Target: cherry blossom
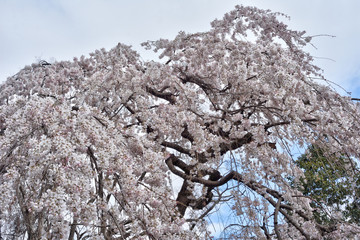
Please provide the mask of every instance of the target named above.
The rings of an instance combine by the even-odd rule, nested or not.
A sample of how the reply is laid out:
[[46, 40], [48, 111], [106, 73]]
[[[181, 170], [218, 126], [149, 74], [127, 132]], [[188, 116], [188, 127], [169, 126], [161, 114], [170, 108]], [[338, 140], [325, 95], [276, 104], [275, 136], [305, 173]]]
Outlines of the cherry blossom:
[[[234, 215], [246, 220], [246, 225], [234, 232], [234, 239], [294, 239], [351, 238], [360, 234], [359, 226], [348, 223], [333, 211], [334, 224], [320, 225], [315, 222], [309, 199], [289, 183], [288, 178], [298, 180], [303, 172], [294, 164], [293, 149], [315, 144], [325, 150], [331, 161], [336, 161], [336, 156], [346, 157], [346, 168], [351, 176], [357, 174], [360, 149], [359, 104], [334, 91], [313, 62], [313, 57], [302, 49], [312, 41], [305, 33], [291, 30], [279, 19], [286, 15], [252, 7], [236, 6], [234, 10], [226, 14], [223, 19], [212, 21], [210, 31], [191, 34], [182, 31], [172, 40], [163, 39], [142, 43], [147, 48], [160, 53], [160, 61], [143, 62], [138, 53], [122, 43], [108, 51], [102, 49], [73, 60], [27, 66], [0, 86], [0, 207], [0, 234], [5, 239], [186, 239], [209, 239], [211, 235], [206, 218], [217, 207], [231, 201]], [[178, 190], [173, 189], [175, 176], [182, 181]]]

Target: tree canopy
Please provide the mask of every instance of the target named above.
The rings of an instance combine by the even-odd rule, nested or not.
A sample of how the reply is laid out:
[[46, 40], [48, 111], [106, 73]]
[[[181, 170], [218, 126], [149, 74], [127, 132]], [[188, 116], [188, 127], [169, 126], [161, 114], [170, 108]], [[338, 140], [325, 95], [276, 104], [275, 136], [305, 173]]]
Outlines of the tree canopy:
[[[292, 149], [313, 144], [319, 146], [335, 165], [341, 157], [341, 164], [349, 176], [357, 176], [360, 148], [359, 106], [346, 96], [342, 96], [331, 88], [309, 54], [302, 49], [312, 41], [304, 32], [291, 30], [281, 20], [285, 15], [252, 7], [236, 6], [234, 10], [226, 14], [223, 19], [212, 21], [210, 31], [195, 33], [180, 32], [173, 40], [163, 39], [145, 42], [144, 47], [160, 53], [160, 61], [143, 61], [131, 47], [121, 44], [108, 51], [102, 49], [73, 60], [50, 63], [40, 62], [25, 67], [0, 86], [0, 209], [1, 237], [7, 239], [152, 239], [208, 239], [212, 236], [205, 220], [212, 210], [231, 199], [233, 214], [244, 220], [232, 237], [236, 239], [331, 239], [350, 238], [360, 234], [358, 224], [334, 218], [331, 223], [320, 223], [316, 221], [309, 197], [288, 181], [289, 177], [298, 183], [305, 173], [293, 159]], [[181, 184], [177, 191], [175, 179], [181, 179]], [[356, 184], [349, 184], [349, 191], [355, 190]]]

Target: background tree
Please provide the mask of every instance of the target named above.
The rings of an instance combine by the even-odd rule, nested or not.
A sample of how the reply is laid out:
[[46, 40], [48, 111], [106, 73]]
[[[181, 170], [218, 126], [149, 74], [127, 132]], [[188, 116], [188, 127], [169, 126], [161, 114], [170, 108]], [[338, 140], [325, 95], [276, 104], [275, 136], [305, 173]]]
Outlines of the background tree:
[[[27, 66], [0, 87], [0, 112], [1, 134], [0, 138], [1, 168], [0, 182], [1, 234], [7, 238], [55, 239], [202, 239], [211, 237], [203, 220], [214, 208], [228, 199], [233, 199], [232, 212], [243, 221], [233, 238], [242, 239], [293, 239], [350, 238], [360, 233], [357, 225], [338, 220], [325, 225], [315, 222], [311, 201], [287, 181], [292, 176], [297, 182], [303, 175], [303, 171], [296, 165], [289, 148], [315, 143], [336, 161], [341, 157], [348, 176], [356, 176], [360, 150], [358, 105], [315, 80], [325, 80], [316, 66], [312, 64], [312, 57], [301, 49], [312, 40], [302, 32], [290, 30], [278, 18], [281, 14], [250, 7], [237, 6], [221, 20], [213, 20], [210, 31], [192, 34], [181, 32], [172, 40], [148, 41], [143, 46], [160, 52], [160, 62], [143, 62], [130, 47], [120, 44], [109, 51], [101, 49], [86, 57], [50, 64], [34, 64]], [[174, 176], [181, 180], [180, 190], [173, 190]]]
[[[334, 213], [342, 212], [341, 218], [345, 221], [355, 222], [356, 224], [360, 223], [360, 177], [356, 175], [354, 180], [346, 173], [348, 172], [344, 167], [346, 164], [346, 158], [340, 158], [335, 161], [331, 160], [324, 156], [324, 151], [315, 145], [308, 147], [308, 153], [301, 156], [295, 161], [297, 165], [304, 170], [304, 177], [300, 179], [299, 189], [306, 195], [310, 196], [313, 202], [311, 203], [312, 207], [319, 209], [313, 214], [318, 223], [325, 224], [336, 221], [331, 214]], [[355, 192], [352, 185], [355, 184]]]

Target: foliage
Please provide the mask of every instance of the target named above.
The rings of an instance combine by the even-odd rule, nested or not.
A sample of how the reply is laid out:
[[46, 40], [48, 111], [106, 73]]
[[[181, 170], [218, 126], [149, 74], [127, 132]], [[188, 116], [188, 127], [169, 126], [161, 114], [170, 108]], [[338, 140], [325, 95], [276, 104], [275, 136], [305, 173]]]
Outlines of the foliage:
[[[346, 156], [350, 166], [354, 166], [360, 154], [359, 133], [359, 107], [348, 97], [343, 97], [329, 87], [313, 79], [321, 79], [326, 83], [319, 68], [312, 63], [312, 57], [302, 49], [312, 40], [305, 33], [291, 30], [277, 18], [285, 15], [250, 7], [237, 6], [220, 20], [213, 20], [210, 31], [191, 34], [180, 32], [173, 41], [164, 39], [144, 43], [145, 47], [160, 53], [160, 61], [145, 62], [128, 46], [120, 44], [109, 51], [103, 49], [70, 61], [32, 64], [8, 79], [0, 88], [0, 199], [1, 237], [8, 239], [152, 239], [206, 239], [211, 237], [205, 218], [212, 210], [230, 200], [234, 203], [231, 214], [243, 220], [233, 237], [238, 239], [263, 238], [292, 239], [351, 238], [360, 233], [357, 225], [338, 221], [325, 225], [318, 224], [314, 219], [310, 200], [287, 181], [290, 176], [296, 180], [303, 176], [302, 170], [294, 164], [290, 150], [294, 145], [316, 144], [334, 156], [331, 161], [337, 162], [340, 156]], [[357, 172], [356, 167], [347, 167], [347, 175], [354, 176]], [[181, 179], [181, 185], [177, 190], [176, 179]]]
[[313, 214], [317, 222], [323, 224], [334, 222], [336, 220], [332, 218], [331, 213], [334, 208], [334, 212], [338, 211], [343, 212], [343, 220], [357, 223], [358, 225], [360, 222], [360, 176], [355, 177], [355, 192], [352, 186], [354, 182], [348, 174], [346, 169], [347, 161], [345, 157], [341, 157], [335, 161], [327, 159], [332, 156], [326, 157], [322, 149], [321, 149], [315, 145], [309, 147], [308, 152], [297, 159], [296, 164], [304, 170], [304, 177], [300, 179], [300, 184], [301, 190], [306, 196], [310, 196], [313, 200], [312, 207], [316, 208], [319, 210]]

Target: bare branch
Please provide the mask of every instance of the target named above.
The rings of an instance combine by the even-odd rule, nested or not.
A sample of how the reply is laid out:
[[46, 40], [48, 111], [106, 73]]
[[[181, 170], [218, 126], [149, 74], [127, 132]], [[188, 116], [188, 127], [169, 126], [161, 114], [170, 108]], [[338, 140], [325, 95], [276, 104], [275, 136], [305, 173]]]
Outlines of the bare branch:
[[278, 214], [280, 209], [281, 201], [282, 203], [282, 198], [279, 198], [277, 202], [275, 207], [274, 218], [274, 228], [276, 235], [278, 239], [278, 240], [282, 240], [282, 238], [278, 228]]

